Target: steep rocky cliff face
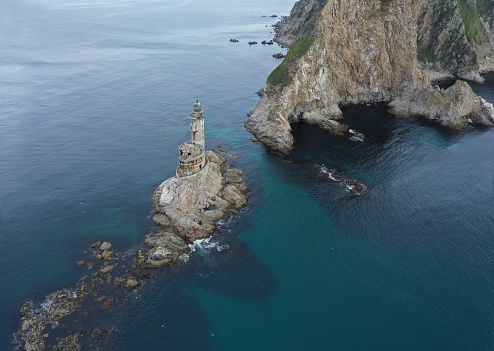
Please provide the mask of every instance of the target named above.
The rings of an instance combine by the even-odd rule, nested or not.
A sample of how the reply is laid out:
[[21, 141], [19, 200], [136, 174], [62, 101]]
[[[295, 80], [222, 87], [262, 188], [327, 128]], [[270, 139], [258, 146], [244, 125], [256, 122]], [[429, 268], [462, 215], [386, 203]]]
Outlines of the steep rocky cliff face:
[[[289, 150], [293, 143], [290, 124], [298, 121], [318, 125], [335, 133], [343, 133], [347, 128], [338, 121], [342, 118], [340, 105], [379, 102], [389, 102], [399, 99], [393, 111], [402, 115], [419, 114], [429, 118], [438, 119], [437, 111], [444, 110], [439, 108], [423, 108], [423, 102], [417, 97], [438, 94], [432, 87], [427, 73], [417, 59], [424, 44], [437, 57], [441, 70], [473, 79], [480, 79], [474, 48], [467, 40], [459, 9], [455, 0], [320, 0], [302, 0], [295, 5], [290, 16], [279, 28], [281, 39], [291, 44], [289, 52], [280, 66], [276, 68], [268, 78], [267, 91], [258, 105], [251, 110], [245, 125], [259, 140], [276, 149], [283, 151]], [[475, 110], [485, 115], [474, 120], [491, 122], [494, 117], [494, 110], [491, 105], [477, 98], [468, 86], [459, 87], [468, 101], [460, 100], [472, 106], [468, 109], [458, 108], [460, 124], [445, 122], [447, 118], [439, 118], [442, 123], [458, 128]], [[444, 99], [451, 98], [452, 94], [442, 94], [441, 105], [446, 106]], [[434, 103], [439, 100], [425, 99], [427, 103]], [[422, 108], [414, 108], [413, 103], [420, 104]]]
[[433, 70], [449, 74], [471, 80], [480, 81], [482, 80], [478, 72], [477, 55], [474, 48], [467, 38], [464, 25], [459, 8], [457, 4], [457, 0], [443, 0], [439, 1], [415, 0], [412, 4], [412, 11], [417, 24], [417, 57], [424, 67]]

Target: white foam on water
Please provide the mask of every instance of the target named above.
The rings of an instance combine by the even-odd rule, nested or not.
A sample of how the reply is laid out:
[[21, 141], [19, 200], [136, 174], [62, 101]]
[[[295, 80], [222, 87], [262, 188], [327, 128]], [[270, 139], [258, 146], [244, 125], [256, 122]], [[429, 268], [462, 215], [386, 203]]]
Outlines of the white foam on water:
[[184, 263], [188, 262], [190, 258], [189, 254], [183, 254], [179, 256], [179, 261], [184, 262]]
[[[56, 293], [52, 293], [47, 296], [46, 297], [45, 301], [40, 305], [40, 310], [45, 310], [49, 312], [50, 311], [53, 304], [55, 303], [56, 299]], [[39, 312], [41, 311], [36, 311]]]
[[218, 251], [223, 251], [229, 248], [229, 245], [225, 244], [224, 245], [220, 245], [217, 241], [213, 241], [211, 237], [203, 239], [199, 239], [193, 242], [193, 244], [189, 244], [189, 246], [191, 250], [191, 252], [208, 253], [212, 250], [215, 249]]
[[216, 247], [217, 251], [221, 251], [219, 252], [229, 249], [229, 245], [227, 244], [223, 244], [225, 245], [217, 245]]
[[326, 175], [327, 175], [328, 179], [335, 181], [338, 181], [338, 179], [334, 177], [333, 173], [328, 170], [325, 165], [322, 165], [320, 168], [320, 172]]

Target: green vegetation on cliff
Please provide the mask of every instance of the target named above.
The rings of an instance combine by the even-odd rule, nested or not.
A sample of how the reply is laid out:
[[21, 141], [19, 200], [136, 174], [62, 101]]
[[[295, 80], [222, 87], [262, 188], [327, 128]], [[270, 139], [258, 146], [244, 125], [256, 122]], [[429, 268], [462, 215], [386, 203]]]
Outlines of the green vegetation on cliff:
[[296, 38], [291, 44], [286, 56], [280, 65], [272, 71], [268, 78], [268, 83], [272, 86], [281, 89], [290, 83], [293, 77], [293, 64], [306, 53], [314, 41], [314, 39], [317, 35], [317, 22], [321, 12], [328, 0], [301, 0], [295, 4], [294, 9], [291, 14], [286, 20], [289, 24], [291, 34]]
[[433, 53], [430, 47], [423, 44], [421, 40], [417, 38], [417, 59], [422, 62], [427, 63], [433, 63], [435, 62], [435, 58]]
[[293, 77], [291, 72], [290, 74], [290, 66], [305, 54], [313, 43], [314, 38], [310, 36], [306, 36], [293, 42], [290, 46], [289, 50], [286, 56], [281, 64], [276, 68], [273, 71], [268, 77], [268, 81], [271, 85], [275, 86], [279, 86], [282, 88], [289, 84]]
[[466, 0], [457, 0], [458, 5], [465, 28], [466, 35], [469, 41], [478, 44], [486, 43], [488, 40], [486, 31], [480, 19], [480, 15], [484, 15], [488, 21], [492, 21], [492, 12], [494, 5], [488, 0], [477, 0], [477, 2], [472, 5], [468, 5]]

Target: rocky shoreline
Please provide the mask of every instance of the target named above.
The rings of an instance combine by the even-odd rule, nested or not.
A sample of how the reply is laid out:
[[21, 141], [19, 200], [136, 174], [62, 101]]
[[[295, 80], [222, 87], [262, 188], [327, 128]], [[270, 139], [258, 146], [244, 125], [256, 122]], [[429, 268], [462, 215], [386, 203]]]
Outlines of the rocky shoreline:
[[[78, 262], [84, 273], [74, 287], [60, 289], [46, 296], [42, 302], [27, 301], [20, 309], [21, 325], [14, 337], [16, 345], [27, 351], [41, 351], [48, 347], [58, 350], [81, 350], [83, 345], [95, 345], [105, 343], [111, 330], [99, 328], [90, 331], [82, 322], [74, 328], [74, 315], [80, 322], [90, 315], [109, 311], [122, 297], [141, 286], [143, 280], [151, 278], [151, 271], [178, 263], [181, 256], [192, 251], [190, 246], [195, 240], [210, 237], [214, 232], [220, 220], [227, 218], [246, 205], [248, 199], [246, 194], [249, 190], [244, 184], [243, 172], [227, 163], [228, 159], [224, 154], [238, 158], [220, 147], [220, 152], [214, 151], [206, 152], [207, 165], [205, 181], [202, 186], [195, 189], [188, 182], [173, 177], [162, 183], [154, 193], [152, 200], [155, 207], [153, 220], [160, 228], [148, 234], [140, 245], [131, 249], [126, 254], [115, 250], [109, 242], [98, 242], [91, 245], [92, 260]], [[71, 328], [66, 328], [63, 324], [71, 324]]]
[[[290, 48], [284, 60], [269, 76], [260, 101], [249, 113], [244, 126], [255, 135], [255, 139], [276, 150], [287, 153], [294, 145], [290, 124], [298, 122], [316, 125], [338, 135], [348, 134], [348, 127], [342, 123], [343, 116], [340, 106], [382, 102], [390, 104], [390, 112], [400, 116], [422, 116], [452, 128], [463, 128], [469, 123], [490, 126], [494, 124], [494, 106], [476, 95], [467, 83], [460, 81], [447, 90], [433, 86], [445, 79], [468, 79], [474, 81], [483, 81], [478, 72], [490, 71], [494, 66], [494, 60], [487, 59], [478, 64], [476, 59], [475, 48], [468, 42], [456, 2], [447, 2], [434, 1], [440, 9], [451, 7], [451, 22], [443, 28], [436, 18], [439, 14], [431, 11], [434, 7], [421, 0], [398, 0], [394, 6], [387, 6], [381, 1], [367, 1], [356, 0], [348, 3], [331, 0], [320, 2], [316, 0], [300, 0], [294, 6], [290, 15], [277, 24], [275, 41]], [[419, 59], [428, 60], [429, 56], [442, 58], [431, 63], [432, 70], [423, 70], [424, 65]], [[449, 57], [452, 50], [463, 54]], [[423, 48], [426, 38], [431, 46]]]

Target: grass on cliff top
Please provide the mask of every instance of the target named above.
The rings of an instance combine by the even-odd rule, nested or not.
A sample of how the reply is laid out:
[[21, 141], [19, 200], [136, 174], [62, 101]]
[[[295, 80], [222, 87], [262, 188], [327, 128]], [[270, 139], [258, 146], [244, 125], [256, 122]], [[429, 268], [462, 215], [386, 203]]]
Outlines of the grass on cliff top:
[[481, 14], [487, 18], [488, 20], [492, 21], [492, 15], [491, 15], [494, 5], [487, 0], [477, 0], [477, 3], [471, 7], [467, 6], [466, 0], [457, 0], [458, 5], [460, 12], [465, 28], [465, 32], [468, 40], [473, 43], [480, 44], [487, 42], [488, 40], [486, 31], [479, 18]]
[[290, 66], [303, 56], [308, 50], [312, 44], [314, 40], [314, 38], [310, 36], [306, 36], [295, 41], [291, 44], [286, 56], [280, 65], [274, 69], [268, 77], [268, 81], [271, 85], [282, 88], [289, 84], [293, 77], [290, 71]]

